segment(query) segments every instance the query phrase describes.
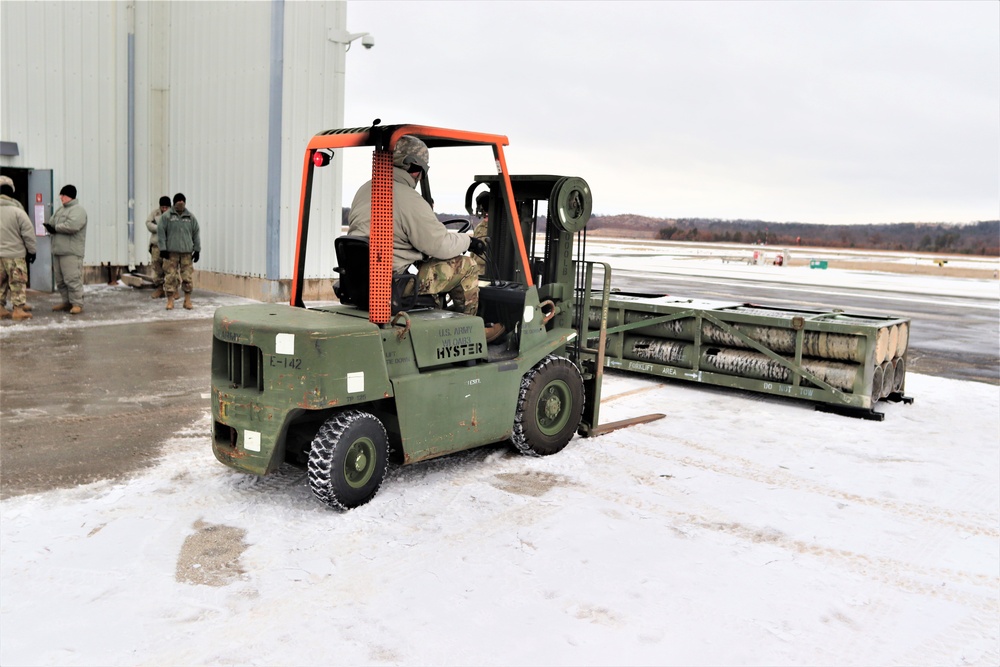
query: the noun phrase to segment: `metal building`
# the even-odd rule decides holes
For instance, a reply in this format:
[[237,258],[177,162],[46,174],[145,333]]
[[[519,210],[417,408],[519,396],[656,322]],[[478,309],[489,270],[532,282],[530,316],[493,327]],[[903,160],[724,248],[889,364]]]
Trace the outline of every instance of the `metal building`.
[[[14,178],[18,197],[39,224],[53,213],[52,198],[64,184],[73,183],[88,216],[85,264],[89,283],[149,262],[148,233],[143,222],[162,196],[182,192],[201,225],[202,250],[195,285],[265,300],[284,300],[290,278],[304,145],[318,131],[343,125],[345,51],[351,40],[360,36],[346,33],[346,2],[227,1],[223,2],[3,1],[0,5],[0,141],[0,171]],[[319,193],[330,218],[322,220],[316,248],[330,249],[310,255],[306,270],[315,285],[328,284],[333,271],[332,239],[340,233],[341,184]],[[32,267],[32,287],[45,290],[47,238],[42,238],[39,261]]]

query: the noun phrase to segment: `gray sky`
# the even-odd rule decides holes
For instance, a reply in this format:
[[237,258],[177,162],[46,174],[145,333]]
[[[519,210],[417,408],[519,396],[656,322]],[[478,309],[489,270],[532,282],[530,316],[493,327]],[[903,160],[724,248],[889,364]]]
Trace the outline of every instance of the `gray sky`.
[[[357,42],[347,55],[346,125],[362,126],[379,117],[385,123],[418,123],[508,135],[507,160],[512,173],[552,173],[585,177],[595,193],[595,214],[633,213],[658,217],[716,217],[823,223],[962,222],[1000,218],[1000,2],[486,2],[398,2],[348,1],[347,30],[373,33],[377,45],[368,51]],[[459,212],[453,201],[472,179],[432,163],[433,185],[439,211]]]

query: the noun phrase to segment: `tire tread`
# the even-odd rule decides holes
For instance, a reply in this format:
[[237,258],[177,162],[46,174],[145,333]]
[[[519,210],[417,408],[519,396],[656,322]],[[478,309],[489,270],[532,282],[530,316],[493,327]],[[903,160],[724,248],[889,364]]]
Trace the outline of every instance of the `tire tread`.
[[[567,358],[550,354],[545,357],[522,377],[521,381],[513,431],[511,436],[511,440],[517,450],[523,455],[537,457],[557,453],[567,444],[577,430],[582,414],[584,405],[583,394],[583,380],[578,368]],[[537,444],[532,442],[530,434],[525,431],[525,419],[529,417],[532,411],[528,409],[529,393],[534,386],[539,382],[539,378],[557,371],[558,368],[570,369],[579,388],[581,398],[575,421],[571,420],[572,428],[566,441],[549,451],[545,451]]]
[[[307,468],[308,484],[313,494],[321,501],[333,508],[343,511],[368,502],[377,492],[385,477],[388,466],[388,440],[384,427],[379,420],[369,413],[358,410],[349,410],[332,415],[321,427],[312,441]],[[383,462],[382,470],[376,470],[374,474],[377,482],[368,497],[357,503],[350,503],[339,497],[334,487],[333,472],[335,454],[347,429],[360,419],[368,418],[376,424],[380,430],[384,447],[381,453]]]

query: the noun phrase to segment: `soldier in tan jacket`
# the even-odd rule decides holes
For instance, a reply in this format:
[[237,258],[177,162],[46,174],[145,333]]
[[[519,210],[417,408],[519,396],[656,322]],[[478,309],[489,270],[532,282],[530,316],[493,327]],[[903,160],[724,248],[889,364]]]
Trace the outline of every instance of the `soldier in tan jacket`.
[[[26,291],[28,272],[27,265],[35,260],[37,249],[34,227],[18,201],[13,198],[14,192],[13,184],[8,179],[0,185],[0,300],[0,318],[11,317],[15,320],[31,319],[32,315],[26,303]],[[13,312],[8,312],[5,307],[6,298],[9,291]]]
[[[396,274],[405,272],[412,263],[417,269],[418,294],[436,294],[447,293],[452,299],[456,310],[475,315],[478,308],[478,267],[471,257],[464,254],[468,250],[478,254],[484,253],[486,246],[483,240],[448,230],[440,222],[430,206],[416,190],[416,186],[429,166],[428,162],[429,152],[426,144],[418,138],[407,135],[398,139],[393,158],[393,204],[394,248],[393,269]],[[348,218],[350,235],[369,237],[370,233],[371,213],[371,181],[359,189],[352,203]]]
[[145,222],[146,228],[150,232],[149,243],[149,250],[151,257],[151,266],[154,272],[154,284],[155,290],[151,298],[155,299],[164,297],[165,292],[163,287],[165,274],[158,244],[158,221],[162,214],[169,210],[172,202],[168,196],[162,196],[159,200],[159,206],[151,211]]

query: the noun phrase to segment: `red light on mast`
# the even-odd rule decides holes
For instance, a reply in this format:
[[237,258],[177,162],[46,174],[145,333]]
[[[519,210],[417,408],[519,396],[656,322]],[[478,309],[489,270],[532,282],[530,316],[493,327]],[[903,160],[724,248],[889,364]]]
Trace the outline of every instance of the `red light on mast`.
[[312,161],[316,167],[322,167],[326,166],[330,163],[332,156],[330,153],[322,151],[317,151],[313,153]]

